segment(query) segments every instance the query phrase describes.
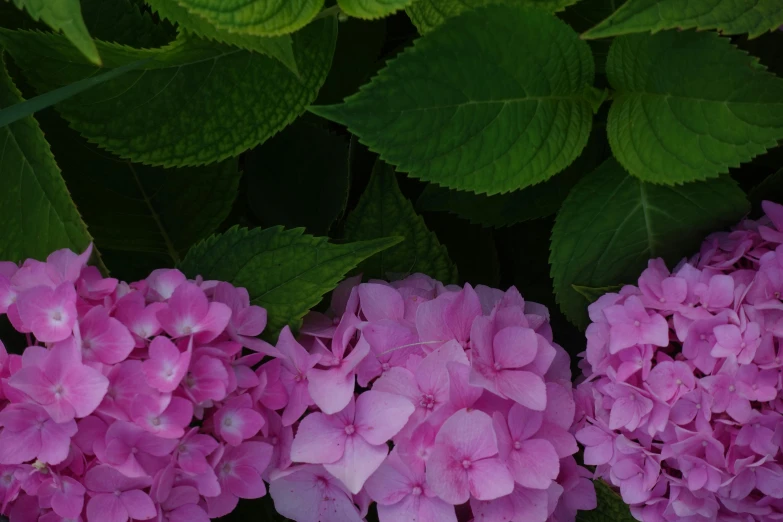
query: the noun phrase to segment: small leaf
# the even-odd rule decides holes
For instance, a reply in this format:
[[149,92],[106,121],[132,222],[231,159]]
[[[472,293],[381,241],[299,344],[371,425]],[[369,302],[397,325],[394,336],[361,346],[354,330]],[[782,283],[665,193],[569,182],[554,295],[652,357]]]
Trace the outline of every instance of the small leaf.
[[39,119],[70,191],[92,233],[106,263],[114,275],[126,280],[140,279],[156,268],[176,266],[193,244],[213,233],[228,215],[236,196],[241,175],[235,158],[207,166],[170,169],[133,164],[102,151],[68,127],[64,120],[51,110],[41,114]]
[[729,35],[747,33],[754,37],[783,25],[783,4],[778,0],[752,0],[748,1],[724,0],[629,0],[606,19],[583,35],[586,38],[602,38],[640,32],[656,32],[668,29],[688,29],[709,30],[716,29],[722,33]]
[[191,13],[201,17],[216,27],[229,32],[260,36],[274,36],[294,32],[308,24],[318,13],[323,6],[324,0],[176,0],[180,6],[184,7]]
[[552,15],[541,11],[503,6],[490,6],[452,18],[437,30],[419,39],[384,69],[367,85],[340,105],[312,107],[310,111],[345,125],[384,160],[411,176],[452,188],[491,194],[511,191],[543,181],[562,170],[575,159],[586,144],[591,127],[593,107],[600,98],[592,88],[594,67],[588,46],[567,26]]
[[441,245],[436,235],[428,229],[424,221],[415,211],[411,202],[403,195],[398,186],[393,168],[378,160],[373,170],[369,184],[352,213],[348,216],[345,226],[345,238],[352,241],[367,240],[390,236],[401,236],[405,238],[404,242],[364,262],[359,268],[366,277],[388,278],[389,273],[398,273],[407,274],[420,272],[444,282],[457,282],[457,270],[448,255],[446,248]]
[[[48,144],[36,120],[31,115],[0,129],[0,140],[3,144],[0,160],[0,219],[5,228],[0,240],[0,260],[20,261],[27,258],[45,259],[48,254],[57,249],[66,248],[81,252],[88,246],[92,239],[66,187]],[[19,103],[24,100],[7,72],[0,54],[0,109]]]
[[671,184],[716,177],[766,151],[783,138],[783,80],[771,74],[753,58],[732,46],[728,39],[709,33],[667,31],[654,35],[632,35],[615,39],[606,64],[609,82],[615,90],[608,120],[609,141],[615,156],[630,173],[645,181]]
[[0,110],[0,127],[2,127],[63,101],[77,94],[138,68],[149,62],[149,59],[134,62],[102,74],[86,78],[71,84],[24,101],[15,105]]
[[572,288],[586,299],[589,304],[595,301],[603,295],[607,293],[611,293],[619,291],[623,285],[613,285],[596,288],[576,285],[572,284]]
[[97,65],[101,65],[101,59],[98,50],[89,33],[82,17],[81,8],[79,0],[12,0],[17,8],[26,10],[35,21],[39,20],[45,23],[57,32],[62,32],[67,39],[91,62]]
[[661,257],[672,266],[684,256],[696,253],[705,235],[735,223],[747,212],[749,206],[744,194],[732,179],[727,177],[675,186],[648,184],[628,175],[614,159],[610,159],[597,169],[583,178],[571,191],[560,210],[552,233],[550,263],[557,300],[566,316],[577,325],[583,327],[587,325],[586,300],[573,286],[598,288],[636,281],[650,259]]
[[268,312],[268,331],[276,333],[287,324],[296,329],[306,312],[319,302],[323,295],[333,289],[345,275],[362,261],[400,242],[402,237],[383,238],[344,244],[332,244],[325,238],[303,234],[303,229],[284,230],[280,227],[261,229],[249,229],[234,227],[222,234],[214,235],[192,247],[180,267],[190,278],[200,274],[207,279],[223,280],[248,289],[252,304],[264,306]]
[[284,35],[276,37],[259,36],[240,32],[237,33],[215,27],[210,22],[198,15],[190,12],[174,0],[145,0],[159,16],[179,25],[180,28],[197,36],[206,38],[270,56],[278,60],[294,73],[298,75],[298,71],[293,50],[293,42],[290,35]]
[[366,19],[377,19],[391,14],[406,7],[413,0],[338,0],[338,4],[344,13],[350,16]]
[[449,18],[456,16],[468,10],[495,4],[503,5],[532,7],[552,12],[561,10],[567,6],[575,3],[580,0],[415,0],[407,9],[408,15],[421,34],[429,32]]
[[247,154],[244,167],[250,209],[264,225],[278,224],[287,228],[302,227],[314,235],[327,235],[332,223],[343,213],[347,201],[349,185],[348,172],[348,142],[344,137],[336,136],[323,129],[297,121],[260,147]]
[[[56,106],[73,127],[93,142],[124,158],[145,164],[169,166],[196,166],[219,161],[236,155],[263,142],[295,119],[315,97],[328,72],[336,36],[336,19],[330,18],[315,22],[293,36],[295,54],[302,71],[301,78],[297,78],[276,60],[260,54],[193,37],[181,37],[168,46],[156,49],[138,49],[99,42],[106,69],[112,69],[140,59],[152,59],[143,69],[128,73]],[[38,33],[1,31],[0,39],[39,92],[45,92],[95,74],[96,69],[71,51],[60,36]]]
[[615,491],[605,482],[601,479],[592,481],[595,487],[598,504],[596,510],[584,511],[579,511],[576,520],[578,522],[636,522],[636,519],[631,515],[629,507]]
[[117,43],[134,47],[145,48],[161,47],[176,39],[177,32],[174,26],[165,21],[154,20],[142,0],[80,0],[85,24],[93,37],[97,40]]
[[603,162],[610,154],[605,134],[597,129],[590,136],[588,144],[579,158],[561,173],[540,184],[507,194],[488,196],[467,192],[451,190],[432,184],[428,185],[418,199],[417,206],[420,210],[437,211],[448,211],[477,224],[498,228],[507,226],[520,222],[547,216],[555,213],[572,188],[585,173],[593,170]]

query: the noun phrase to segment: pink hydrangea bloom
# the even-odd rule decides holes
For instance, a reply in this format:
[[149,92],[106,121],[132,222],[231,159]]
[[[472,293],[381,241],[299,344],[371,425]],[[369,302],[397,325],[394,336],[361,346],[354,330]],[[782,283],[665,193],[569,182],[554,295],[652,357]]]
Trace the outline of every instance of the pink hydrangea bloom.
[[588,327],[585,360],[580,364],[586,377],[577,390],[580,400],[576,437],[585,447],[584,462],[596,466],[596,475],[616,487],[636,518],[644,522],[735,520],[767,522],[783,518],[783,411],[781,369],[783,302],[783,206],[764,201],[765,216],[759,221],[744,220],[734,231],[714,233],[705,240],[699,254],[681,262],[670,272],[661,259],[651,260],[635,286],[627,285],[619,293],[605,294],[588,308],[592,324]]

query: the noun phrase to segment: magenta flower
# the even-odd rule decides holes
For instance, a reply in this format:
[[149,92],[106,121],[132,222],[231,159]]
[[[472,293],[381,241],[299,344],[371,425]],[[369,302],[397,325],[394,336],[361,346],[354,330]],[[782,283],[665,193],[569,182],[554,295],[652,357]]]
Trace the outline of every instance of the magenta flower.
[[205,343],[213,340],[226,328],[231,316],[231,310],[227,305],[217,302],[209,302],[203,291],[197,285],[187,282],[183,282],[178,285],[169,299],[166,306],[157,312],[157,317],[162,327],[172,338],[176,338],[194,335],[198,342]]
[[198,505],[200,498],[198,491],[194,488],[189,486],[179,486],[171,489],[171,490],[165,501],[160,504],[159,513],[159,522],[209,522],[210,520],[206,512]]
[[105,364],[114,364],[124,361],[134,348],[135,341],[124,325],[116,319],[110,317],[106,309],[101,306],[95,306],[79,321],[79,327],[78,331],[80,336],[82,353],[84,358],[91,361],[98,361]]
[[603,312],[610,326],[609,353],[616,353],[621,350],[639,344],[652,344],[656,346],[665,346],[669,344],[668,326],[664,318],[656,314],[648,314],[639,298],[635,296],[629,296],[622,305],[613,305],[605,308]]
[[272,453],[272,446],[261,442],[247,441],[236,447],[231,447],[227,449],[215,468],[221,485],[221,492],[219,496],[207,498],[209,518],[217,518],[228,514],[236,507],[239,498],[253,499],[263,497],[266,493],[266,487],[262,479],[262,473],[269,464]]
[[243,288],[237,288],[225,282],[219,282],[215,288],[214,295],[214,301],[227,305],[231,310],[231,315],[226,331],[233,340],[252,350],[272,356],[278,355],[277,351],[271,345],[257,338],[267,325],[267,311],[259,306],[251,306],[248,291]]
[[471,498],[470,505],[476,520],[489,522],[504,521],[546,522],[551,513],[549,507],[550,499],[553,495],[544,490],[529,489],[516,485],[510,495],[487,501],[483,501]]
[[490,500],[510,494],[514,488],[514,479],[506,466],[499,457],[497,439],[490,416],[480,410],[461,410],[448,419],[443,425],[437,435],[434,448],[427,462],[426,478],[431,488],[442,499],[451,504],[461,504],[467,502],[471,496],[479,500]]
[[438,522],[456,522],[457,520],[453,506],[438,498],[427,483],[423,464],[415,461],[411,462],[401,458],[397,451],[393,451],[389,457],[367,481],[365,487],[370,497],[378,503],[378,515],[381,522],[412,521],[416,520]]
[[[417,307],[416,318],[416,325],[421,341],[432,343],[444,343],[451,340],[456,340],[464,349],[468,347],[473,323],[476,318],[482,315],[482,309],[480,300],[474,289],[467,283],[461,291],[444,293],[432,300],[424,302]],[[433,348],[438,344],[428,345]]]
[[82,483],[73,478],[65,476],[66,477],[54,477],[42,483],[39,489],[39,495],[43,498],[47,498],[49,503],[56,514],[65,519],[76,519],[81,515],[84,505],[84,496],[87,490]]
[[148,396],[138,396],[134,402],[131,410],[134,423],[146,431],[163,438],[172,439],[177,439],[183,436],[193,417],[194,411],[193,403],[186,399],[179,397],[163,397],[159,398]]
[[310,414],[302,421],[292,444],[291,461],[324,465],[326,470],[341,481],[354,494],[358,493],[367,479],[384,461],[388,453],[386,442],[399,432],[415,409],[408,400],[400,396],[373,390],[360,395],[357,400],[352,399],[344,410],[334,415],[319,413]]
[[321,466],[308,465],[294,467],[282,473],[270,483],[270,492],[275,504],[275,510],[283,516],[298,522],[362,522],[363,518],[359,514],[354,504],[350,493],[343,484],[331,475]]
[[88,522],[126,522],[130,519],[139,520],[148,520],[154,518],[158,513],[151,498],[142,490],[151,484],[147,478],[129,478],[109,466],[100,465],[87,472],[85,479],[85,486],[89,490],[91,497],[87,504],[86,510]]
[[142,429],[135,425],[121,421],[116,421],[108,429],[105,436],[105,443],[101,444],[100,440],[95,441],[94,450],[101,461],[120,471],[124,475],[130,477],[143,477],[150,476],[152,471],[159,467],[160,458],[170,454],[177,445],[177,439],[167,439],[157,436]]
[[227,400],[221,408],[216,411],[214,419],[216,433],[227,443],[232,446],[239,446],[243,441],[255,436],[265,424],[265,420],[263,416],[252,408],[253,404],[252,398],[246,394]]
[[493,423],[501,458],[507,465],[516,483],[524,487],[534,489],[548,489],[559,473],[559,457],[553,445],[547,440],[535,437],[543,422],[543,414],[516,404],[509,411],[507,421],[501,413],[495,413],[493,417]]
[[77,431],[76,423],[72,419],[59,424],[52,420],[43,408],[33,404],[13,404],[0,411],[0,426],[4,427],[0,435],[0,464],[20,464],[37,459],[50,464],[59,464],[67,458],[69,451],[70,439]]
[[293,424],[306,410],[313,401],[309,394],[307,376],[309,372],[320,360],[321,356],[316,354],[309,354],[293,337],[287,325],[281,332],[276,347],[280,354],[281,369],[280,378],[284,385],[288,396],[288,401],[282,416],[284,425],[288,426]]
[[168,339],[164,337],[156,337],[149,345],[149,359],[143,362],[142,367],[149,385],[161,392],[168,393],[175,390],[187,372],[191,358],[191,350],[182,352]]
[[64,283],[54,288],[40,286],[32,288],[21,293],[16,301],[16,308],[21,320],[28,330],[32,332],[40,342],[56,342],[65,340],[70,336],[76,323],[76,294],[73,284]]
[[22,368],[8,379],[8,385],[23,392],[33,401],[42,406],[55,422],[64,422],[91,414],[101,402],[108,388],[108,380],[97,371],[81,363],[81,355],[73,338],[56,344],[49,350],[29,348],[25,351],[22,361]]

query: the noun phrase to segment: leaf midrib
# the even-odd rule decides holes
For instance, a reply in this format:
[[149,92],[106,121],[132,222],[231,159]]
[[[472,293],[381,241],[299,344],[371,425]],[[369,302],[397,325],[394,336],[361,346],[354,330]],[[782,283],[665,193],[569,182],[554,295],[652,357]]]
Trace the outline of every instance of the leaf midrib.
[[474,105],[506,105],[514,103],[520,103],[528,101],[546,102],[547,101],[582,101],[589,103],[588,97],[581,95],[573,96],[536,96],[512,98],[501,100],[472,100],[462,103],[442,105],[436,105],[403,109],[394,109],[388,108],[385,110],[375,108],[373,112],[394,114],[425,111],[428,110],[433,110],[457,108]]

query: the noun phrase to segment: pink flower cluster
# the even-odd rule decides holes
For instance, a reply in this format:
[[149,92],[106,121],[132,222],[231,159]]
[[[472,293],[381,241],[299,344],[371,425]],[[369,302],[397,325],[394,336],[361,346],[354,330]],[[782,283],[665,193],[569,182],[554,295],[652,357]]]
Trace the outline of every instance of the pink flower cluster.
[[[189,281],[177,270],[156,270],[145,280],[130,285],[102,276],[96,268],[86,265],[92,248],[80,255],[62,249],[43,262],[28,260],[20,267],[12,263],[0,263],[0,308],[28,346],[21,355],[9,354],[0,342],[0,512],[16,522],[125,522],[130,519],[163,522],[204,522],[231,512],[240,498],[258,498],[266,493],[264,474],[285,460],[281,449],[290,435],[273,409],[277,403],[268,394],[266,373],[251,368],[275,348],[256,338],[266,326],[266,310],[249,304],[248,293],[229,284],[210,281]],[[242,357],[243,347],[254,351]]]
[[635,286],[626,286],[618,293],[606,294],[588,308],[592,322],[587,330],[587,347],[581,364],[587,378],[575,391],[582,418],[576,437],[585,447],[584,464],[597,466],[595,474],[617,487],[636,518],[645,522],[674,521],[778,521],[783,519],[783,385],[781,378],[783,356],[783,206],[764,201],[765,217],[758,221],[744,220],[733,231],[711,234],[703,244],[700,253],[669,271],[661,259],[651,260]]
[[284,329],[276,348],[280,355],[260,367],[267,387],[258,399],[287,397],[281,425],[295,428],[287,464],[281,463],[270,475],[270,492],[279,513],[298,522],[360,522],[372,501],[376,502],[380,522],[450,522],[463,521],[572,522],[578,509],[594,509],[597,499],[587,470],[577,465],[572,455],[579,450],[571,430],[575,414],[568,354],[553,342],[546,307],[524,301],[516,288],[505,292],[485,287],[447,287],[419,273],[397,282],[346,280],[335,292],[328,314],[310,313],[298,342]]

